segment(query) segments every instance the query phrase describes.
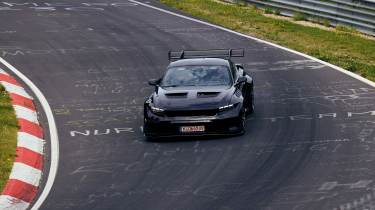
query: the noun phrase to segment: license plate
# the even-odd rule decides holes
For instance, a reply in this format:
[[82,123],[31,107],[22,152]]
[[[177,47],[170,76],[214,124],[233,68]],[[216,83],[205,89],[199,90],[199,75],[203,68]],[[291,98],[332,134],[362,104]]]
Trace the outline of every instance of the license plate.
[[205,126],[182,126],[181,128],[180,126],[180,131],[184,133],[193,132],[204,132],[205,130]]

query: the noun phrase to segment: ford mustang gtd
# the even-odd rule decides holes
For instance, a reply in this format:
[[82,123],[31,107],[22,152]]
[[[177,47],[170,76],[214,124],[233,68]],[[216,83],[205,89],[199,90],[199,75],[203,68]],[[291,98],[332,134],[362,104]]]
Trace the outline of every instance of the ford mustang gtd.
[[245,128],[246,116],[254,111],[253,86],[253,81],[251,77],[246,74],[242,65],[233,63],[231,57],[243,57],[244,53],[243,49],[231,49],[227,50],[176,51],[168,52],[170,63],[165,74],[162,78],[150,80],[149,84],[155,87],[155,91],[147,99],[144,104],[144,125],[143,129],[145,136],[150,138],[168,136],[212,135],[241,134],[245,133]]

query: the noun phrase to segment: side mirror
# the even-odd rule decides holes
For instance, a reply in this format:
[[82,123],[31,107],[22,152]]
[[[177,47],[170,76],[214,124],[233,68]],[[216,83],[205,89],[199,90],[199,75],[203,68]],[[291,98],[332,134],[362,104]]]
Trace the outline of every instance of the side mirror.
[[159,84],[161,80],[162,79],[152,79],[148,81],[148,84],[152,86],[156,86],[159,85]]
[[243,64],[235,64],[236,68],[239,70],[244,70],[244,68]]
[[247,78],[243,76],[244,77],[239,77],[237,81],[237,84],[241,84],[247,81]]

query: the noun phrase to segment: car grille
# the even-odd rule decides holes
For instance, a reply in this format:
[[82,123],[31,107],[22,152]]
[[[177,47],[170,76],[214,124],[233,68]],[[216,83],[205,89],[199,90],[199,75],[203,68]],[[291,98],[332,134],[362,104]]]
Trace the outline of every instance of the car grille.
[[211,109],[207,110],[185,110],[165,111],[164,114],[169,117],[187,116],[213,116],[217,114],[218,110],[219,109]]

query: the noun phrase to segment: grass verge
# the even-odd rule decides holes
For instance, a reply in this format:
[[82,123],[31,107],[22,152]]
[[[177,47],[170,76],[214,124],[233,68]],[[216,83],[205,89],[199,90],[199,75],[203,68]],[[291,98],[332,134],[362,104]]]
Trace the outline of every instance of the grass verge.
[[254,7],[245,6],[241,4],[225,4],[221,3],[216,0],[159,0],[165,4],[212,23],[259,38],[293,49],[315,57],[324,61],[331,63],[358,74],[375,82],[375,41],[360,36],[354,32],[349,32],[346,30],[339,30],[329,31],[318,28],[300,25],[287,20],[277,19],[265,16],[264,12]]
[[16,151],[17,137],[18,125],[15,114],[14,110],[11,104],[11,100],[8,94],[5,90],[3,86],[0,85],[0,195],[2,191],[5,184],[9,177],[13,164],[15,157]]

